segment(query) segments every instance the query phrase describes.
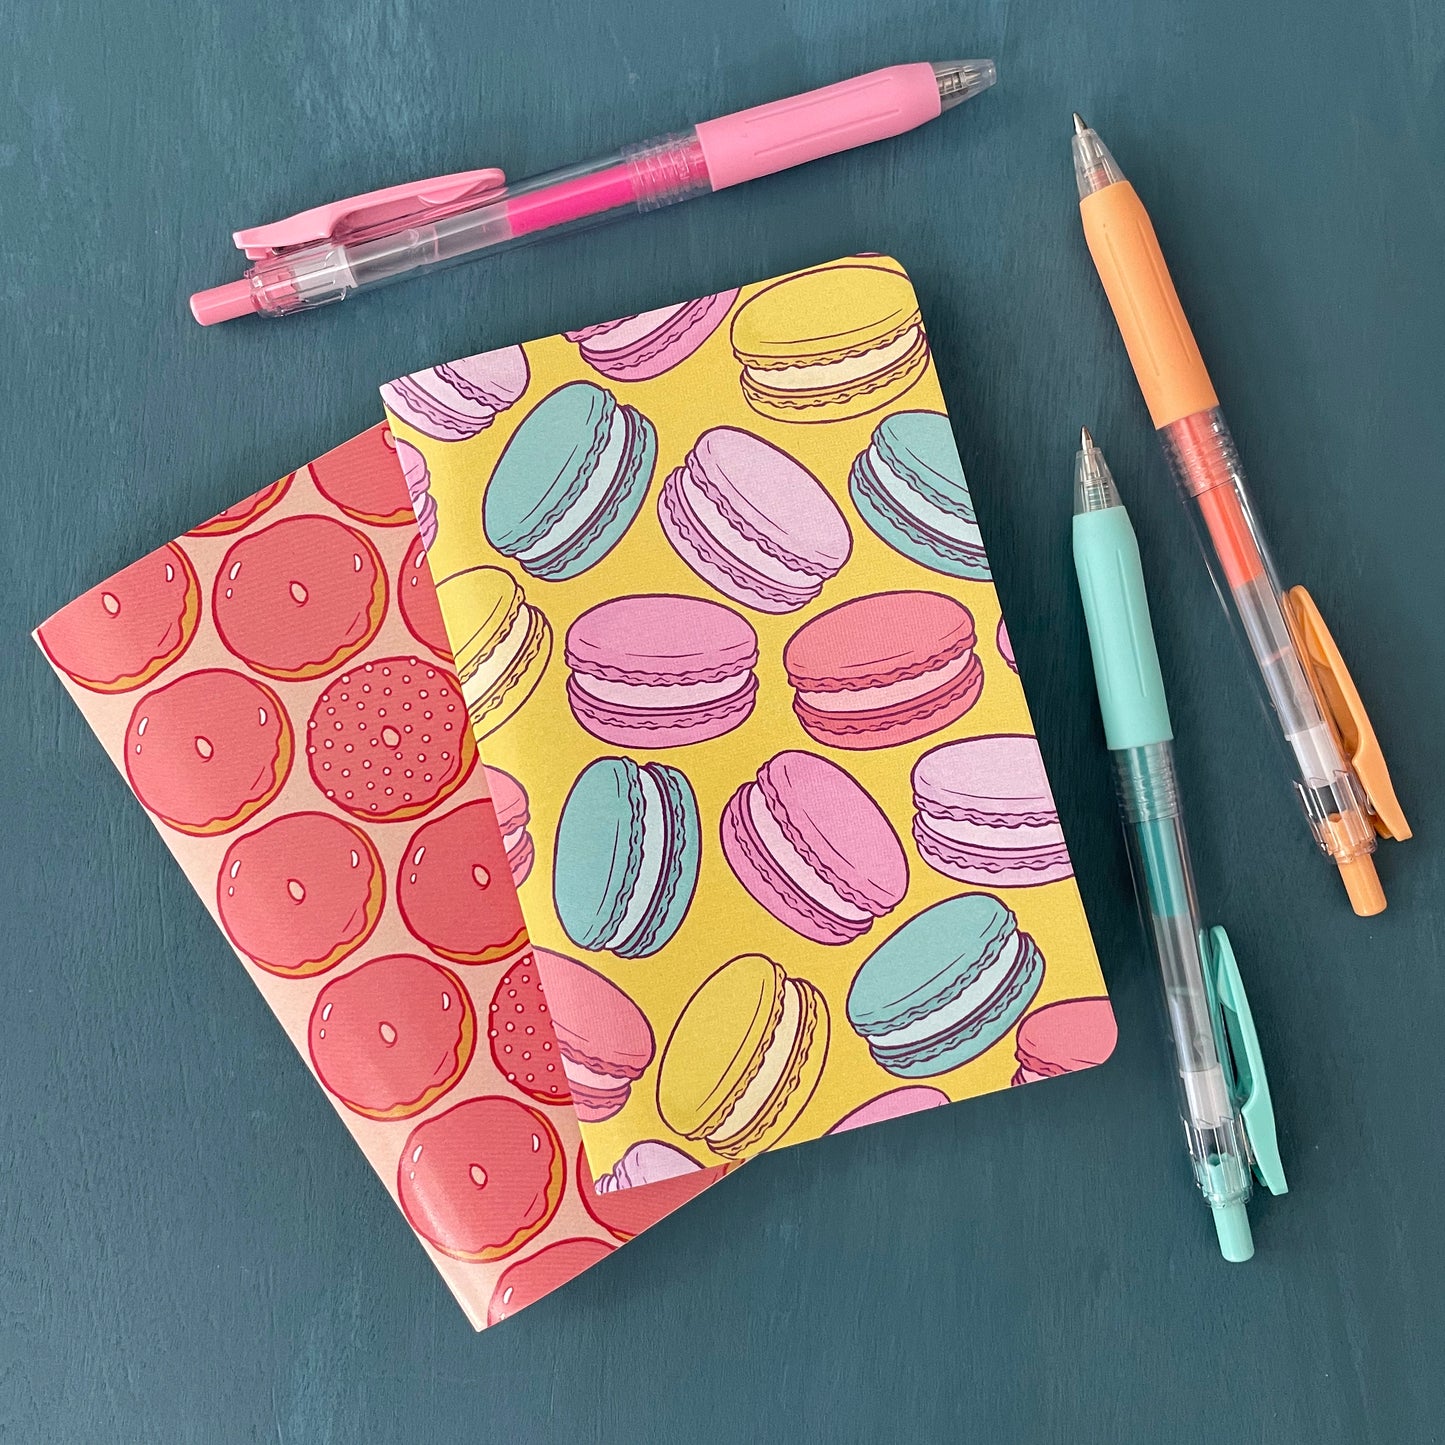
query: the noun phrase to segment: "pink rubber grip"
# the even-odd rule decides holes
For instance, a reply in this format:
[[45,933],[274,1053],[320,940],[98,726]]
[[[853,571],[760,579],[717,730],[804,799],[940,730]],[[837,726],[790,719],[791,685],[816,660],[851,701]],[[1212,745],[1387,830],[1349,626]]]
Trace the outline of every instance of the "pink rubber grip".
[[878,140],[896,136],[937,117],[942,112],[938,83],[932,66],[925,62],[889,67],[796,96],[697,124],[696,126],[714,191]]

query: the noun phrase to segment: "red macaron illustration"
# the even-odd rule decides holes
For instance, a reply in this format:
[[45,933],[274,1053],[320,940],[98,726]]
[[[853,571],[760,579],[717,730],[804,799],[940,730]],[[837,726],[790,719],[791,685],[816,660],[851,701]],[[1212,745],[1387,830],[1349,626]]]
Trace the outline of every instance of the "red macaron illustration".
[[312,462],[310,468],[317,490],[352,520],[378,526],[414,525],[414,515],[392,434],[385,422],[371,428]]
[[232,505],[205,522],[190,530],[186,535],[193,537],[209,537],[233,534],[244,529],[279,502],[289,488],[296,473],[292,473],[259,490],[241,501]]
[[282,977],[306,977],[325,972],[360,947],[373,932],[382,913],[385,891],[384,870],[375,846],[363,831],[329,814],[306,812],[279,816],[233,842],[223,859],[217,882],[217,903],[222,925],[235,947],[258,967]]
[[398,905],[409,930],[432,950],[452,962],[483,965],[508,959],[527,946],[526,930],[501,835],[490,799],[470,801],[441,817],[429,819],[412,836],[403,855],[397,881]]
[[911,591],[876,594],[852,599],[810,620],[791,637],[783,652],[784,667],[796,692],[794,710],[807,733],[822,744],[854,750],[894,746],[933,733],[962,717],[978,700],[984,683],[983,666],[974,651],[976,636],[972,613],[955,599],[933,592]]
[[555,1129],[541,1113],[508,1097],[485,1096],[466,1100],[420,1123],[408,1137],[399,1161],[397,1184],[402,1208],[414,1229],[437,1249],[458,1259],[480,1262],[497,1260],[515,1253],[545,1228],[557,1211],[565,1183],[565,1156]]
[[1117,1044],[1118,1030],[1111,1005],[1106,996],[1059,1001],[1045,1006],[1024,1017],[1018,1027],[1015,1043],[1018,1067],[1010,1081],[1014,1086],[1097,1066],[1109,1058]]
[[650,1024],[633,1000],[599,973],[566,956],[537,948],[534,952],[575,1112],[583,1122],[600,1122],[618,1113],[629,1100],[632,1084],[640,1079],[654,1058],[655,1043]]
[[393,822],[411,820],[439,805],[463,784],[476,762],[477,752],[460,689],[453,675],[416,657],[378,658],[340,676],[317,700],[307,725],[307,753],[311,776],[321,792],[343,810],[364,821]]
[[222,668],[191,672],[145,696],[136,705],[125,733],[124,750],[126,775],[141,804],[171,827],[196,837],[222,833],[240,826],[276,798],[289,774],[294,748],[293,729],[276,693],[262,683]]
[[472,1058],[476,1040],[476,1014],[463,984],[451,970],[418,956],[398,954],[373,959],[329,982],[317,995],[309,1021],[308,1040],[311,1059],[324,1086],[351,1110],[375,1120],[407,1119],[425,1109],[457,1084]]
[[305,515],[287,518],[241,538],[229,549],[217,573],[213,591],[213,618],[224,646],[258,673],[282,681],[308,680],[336,670],[371,642],[379,629],[386,610],[387,586],[383,563],[374,545],[360,533],[331,517]]
[[78,685],[99,693],[120,693],[145,685],[178,658],[194,638],[201,615],[200,586],[192,563],[174,542],[147,555],[73,601],[39,628],[37,635],[49,659]]
[[614,1251],[615,1247],[600,1240],[580,1237],[561,1240],[510,1266],[501,1274],[495,1286],[488,1310],[487,1323],[490,1327],[530,1306],[546,1295],[593,1266]]

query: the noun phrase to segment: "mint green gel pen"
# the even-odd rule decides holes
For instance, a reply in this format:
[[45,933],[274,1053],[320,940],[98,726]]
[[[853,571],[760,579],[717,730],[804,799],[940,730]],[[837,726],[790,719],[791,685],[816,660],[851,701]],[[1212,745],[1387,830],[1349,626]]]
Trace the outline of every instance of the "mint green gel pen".
[[1239,1263],[1253,1256],[1253,1244],[1246,1206],[1252,1191],[1252,1168],[1275,1195],[1286,1192],[1267,1082],[1248,1005],[1225,931],[1201,926],[1174,765],[1171,726],[1144,587],[1137,540],[1103,456],[1085,428],[1076,464],[1073,548],[1108,746],[1114,757],[1119,798],[1139,906],[1161,970],[1167,1017],[1181,1085],[1182,1117],[1196,1180],[1211,1209],[1224,1258]]

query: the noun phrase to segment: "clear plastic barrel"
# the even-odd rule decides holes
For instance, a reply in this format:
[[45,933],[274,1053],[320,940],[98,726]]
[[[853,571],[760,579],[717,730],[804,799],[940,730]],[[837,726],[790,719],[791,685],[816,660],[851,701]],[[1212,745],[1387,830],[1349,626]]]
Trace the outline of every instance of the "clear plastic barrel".
[[388,234],[337,242],[323,241],[256,264],[247,275],[260,311],[274,317],[344,299],[351,292],[466,261],[484,252],[511,248],[542,236],[584,229],[616,217],[656,209],[709,191],[707,166],[695,131],[688,130],[590,161],[542,174],[503,189],[477,207]]
[[1196,1181],[1212,1209],[1246,1204],[1252,1191],[1248,1143],[1224,1068],[1227,1046],[1212,984],[1210,957],[1200,919],[1184,829],[1171,743],[1160,742],[1114,752],[1117,785],[1140,912],[1160,969],[1168,1030],[1175,1052],[1181,1099],[1181,1115]]
[[1254,659],[1265,709],[1277,722],[1295,769],[1297,790],[1311,828],[1323,852],[1344,865],[1365,858],[1375,850],[1376,837],[1364,797],[1307,674],[1276,571],[1258,524],[1235,445],[1218,408],[1188,416],[1160,430],[1160,435],[1176,479],[1190,503],[1213,580],[1243,642]]

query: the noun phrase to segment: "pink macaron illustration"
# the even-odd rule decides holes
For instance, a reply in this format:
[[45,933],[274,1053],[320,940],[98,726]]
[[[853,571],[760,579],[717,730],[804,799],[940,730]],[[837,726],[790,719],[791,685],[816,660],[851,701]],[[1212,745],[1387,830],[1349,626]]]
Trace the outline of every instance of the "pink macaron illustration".
[[669,475],[660,494],[658,508],[662,528],[681,559],[698,575],[729,598],[766,613],[796,611],[818,597],[825,583],[841,569],[851,553],[852,539],[846,521],[822,483],[796,459],[749,431],[719,426],[701,434],[683,464]]
[[1019,1025],[1016,1041],[1016,1054],[1019,1065],[1011,1080],[1014,1086],[1096,1066],[1109,1058],[1117,1042],[1117,1025],[1108,998],[1097,997],[1061,1001],[1043,1007],[1026,1016]]
[[894,746],[935,732],[962,717],[978,700],[985,682],[982,665],[974,650],[976,639],[973,617],[967,608],[949,597],[934,592],[910,591],[875,594],[850,600],[810,620],[787,642],[782,659],[796,694],[793,708],[808,735],[830,746],[858,750]]
[[498,768],[483,766],[514,887],[519,887],[530,874],[535,858],[534,842],[528,828],[530,820],[529,798],[523,785],[512,775]]
[[949,1104],[952,1100],[942,1091],[932,1086],[916,1085],[892,1089],[851,1111],[828,1131],[830,1135],[846,1132],[878,1123],[890,1121],[917,1112]]
[[1003,734],[971,738],[938,747],[920,757],[911,774],[916,811],[912,831],[921,856],[936,870],[959,881],[997,887],[1029,887],[1071,878],[1073,870],[1037,741],[1030,735]]
[[633,1082],[641,1078],[653,1059],[656,1044],[647,1018],[630,998],[601,974],[566,956],[536,948],[534,956],[563,1063],[563,1069],[577,1115],[583,1122],[599,1122],[619,1113],[628,1100]]
[[572,712],[582,727],[599,740],[626,747],[660,748],[682,746],[718,737],[739,726],[751,714],[757,691],[758,640],[751,624],[731,609],[705,599],[670,595],[633,595],[609,600],[580,615],[568,630],[564,655],[571,672],[566,689]]
[[430,475],[426,458],[420,450],[402,438],[394,442],[397,459],[401,463],[409,498],[415,513],[422,546],[429,549],[435,542],[438,528],[436,499],[430,494]]
[[902,900],[908,887],[908,860],[887,818],[865,789],[838,765],[806,751],[785,751],[773,757],[732,796],[721,817],[721,847],[736,877],[752,898],[779,920],[808,939],[827,944],[844,944],[862,935]]
[[382,399],[393,416],[425,435],[439,441],[461,441],[474,436],[491,425],[497,414],[514,404],[523,395],[531,375],[523,347],[514,345],[423,370],[382,385]]
[[564,333],[568,340],[578,344],[582,359],[600,374],[612,380],[631,382],[650,380],[672,369],[694,354],[721,324],[738,295],[737,288],[712,295]]
[[1010,670],[1017,674],[1018,668],[1015,655],[1005,620],[1001,617],[996,630],[996,643],[999,653]]

